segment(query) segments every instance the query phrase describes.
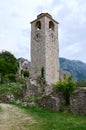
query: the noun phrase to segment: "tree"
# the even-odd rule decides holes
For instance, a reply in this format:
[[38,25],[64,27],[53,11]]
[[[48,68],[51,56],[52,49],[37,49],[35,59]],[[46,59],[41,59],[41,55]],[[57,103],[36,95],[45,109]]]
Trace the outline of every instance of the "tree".
[[24,77],[29,77],[30,73],[29,75],[29,70],[21,70],[21,75],[22,73]]
[[15,75],[17,71],[18,67],[18,62],[15,56],[9,52],[7,51],[2,51],[0,54],[0,72],[1,78],[2,80],[4,76],[7,75],[14,74]]
[[0,74],[3,75],[6,73],[7,69],[6,70],[7,64],[4,58],[0,58]]
[[69,100],[70,94],[73,90],[74,92],[74,90],[76,87],[76,85],[74,81],[73,83],[72,76],[70,76],[64,79],[66,80],[63,81],[61,80],[55,83],[54,85],[55,89],[59,90],[59,91],[63,92],[63,95],[67,106],[69,104]]

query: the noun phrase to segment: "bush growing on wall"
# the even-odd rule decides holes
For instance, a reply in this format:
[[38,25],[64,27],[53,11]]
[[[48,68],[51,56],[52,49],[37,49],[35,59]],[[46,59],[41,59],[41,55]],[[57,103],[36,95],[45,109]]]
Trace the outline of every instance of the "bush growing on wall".
[[76,85],[74,81],[73,83],[72,76],[70,76],[64,79],[66,80],[62,81],[60,78],[60,81],[56,82],[54,85],[54,87],[55,89],[60,91],[63,92],[63,95],[67,106],[69,104],[69,100],[70,94],[73,90],[74,92],[74,90],[76,87]]
[[17,77],[16,81],[23,85],[26,85],[26,79],[22,77]]
[[21,75],[22,73],[24,77],[29,77],[29,74],[30,76],[29,70],[21,70]]
[[41,69],[41,73],[39,77],[37,79],[37,84],[39,84],[41,88],[42,92],[44,92],[44,86],[46,82],[45,79],[45,68],[43,66]]

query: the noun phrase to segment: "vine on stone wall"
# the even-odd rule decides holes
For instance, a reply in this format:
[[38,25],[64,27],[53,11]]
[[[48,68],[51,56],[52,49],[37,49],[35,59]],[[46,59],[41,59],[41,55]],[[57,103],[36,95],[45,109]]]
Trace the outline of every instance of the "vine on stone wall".
[[37,80],[36,78],[37,84],[39,84],[40,85],[42,93],[43,91],[44,93],[44,87],[46,83],[45,78],[45,68],[43,67],[41,68],[41,72],[40,76],[38,76]]

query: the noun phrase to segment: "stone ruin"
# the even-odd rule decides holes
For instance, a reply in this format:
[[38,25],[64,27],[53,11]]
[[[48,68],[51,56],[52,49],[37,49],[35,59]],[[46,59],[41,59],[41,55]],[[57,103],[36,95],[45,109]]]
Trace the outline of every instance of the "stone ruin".
[[26,70],[30,71],[31,66],[29,61],[28,60],[23,58],[20,58],[18,59],[19,63],[18,76],[22,76],[21,72],[22,70]]
[[77,89],[71,94],[70,99],[70,108],[72,112],[72,113],[77,114],[83,114],[81,115],[86,114],[86,87],[82,87]]
[[[43,14],[38,15],[36,20],[32,21],[31,24],[31,62],[28,67],[30,71],[30,78],[27,83],[25,96],[24,101],[24,102],[28,102],[28,106],[35,106],[34,102],[29,102],[29,98],[30,99],[34,97],[34,99],[38,97],[41,97],[40,102],[40,106],[44,107],[42,108],[50,109],[58,111],[60,110],[62,104],[64,104],[64,102],[62,94],[53,90],[53,83],[57,82],[60,79],[64,80],[65,76],[69,76],[70,74],[61,70],[60,71],[59,62],[59,54],[58,35],[58,22],[54,20],[50,14],[46,13],[41,13]],[[70,107],[71,111],[75,114],[86,114],[86,89],[79,89],[71,95],[70,100]],[[45,80],[46,82],[43,87],[44,90],[41,89],[40,84],[37,84],[36,80],[41,74],[41,70],[43,66],[45,70]],[[22,66],[22,64],[20,64],[22,70],[24,64],[24,62]]]

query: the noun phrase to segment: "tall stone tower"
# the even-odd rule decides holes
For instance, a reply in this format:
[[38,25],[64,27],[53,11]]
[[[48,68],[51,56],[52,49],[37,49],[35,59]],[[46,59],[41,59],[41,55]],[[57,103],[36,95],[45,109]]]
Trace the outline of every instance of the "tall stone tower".
[[59,77],[59,53],[58,36],[58,22],[54,20],[50,14],[46,13],[43,13],[39,14],[35,20],[31,22],[31,76],[34,80],[35,79],[41,74],[41,69],[44,68],[45,72],[45,79],[47,83],[47,84],[51,84],[57,81],[58,81]]

